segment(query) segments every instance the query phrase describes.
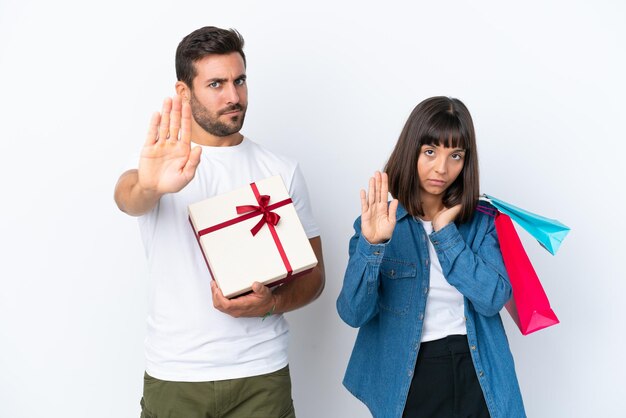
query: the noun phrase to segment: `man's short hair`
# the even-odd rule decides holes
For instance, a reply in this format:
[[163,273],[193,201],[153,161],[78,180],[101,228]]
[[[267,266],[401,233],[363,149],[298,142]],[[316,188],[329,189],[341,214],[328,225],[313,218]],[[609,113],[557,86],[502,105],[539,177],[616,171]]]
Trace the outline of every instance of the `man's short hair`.
[[191,89],[193,89],[193,80],[197,74],[194,63],[208,55],[215,54],[222,55],[237,52],[242,56],[245,66],[246,60],[243,50],[244,40],[240,33],[234,29],[223,29],[211,26],[207,26],[196,30],[184,37],[177,47],[175,61],[177,79],[183,82]]

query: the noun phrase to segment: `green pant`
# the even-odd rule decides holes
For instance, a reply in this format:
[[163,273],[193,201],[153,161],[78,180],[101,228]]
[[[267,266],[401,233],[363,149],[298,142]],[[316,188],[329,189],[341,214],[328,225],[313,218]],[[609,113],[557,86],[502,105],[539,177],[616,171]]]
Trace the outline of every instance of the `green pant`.
[[140,418],[296,418],[291,395],[291,385],[289,367],[287,366],[277,371],[263,375],[245,378],[208,382],[174,382],[160,380],[145,374],[143,396],[141,400],[142,413]]

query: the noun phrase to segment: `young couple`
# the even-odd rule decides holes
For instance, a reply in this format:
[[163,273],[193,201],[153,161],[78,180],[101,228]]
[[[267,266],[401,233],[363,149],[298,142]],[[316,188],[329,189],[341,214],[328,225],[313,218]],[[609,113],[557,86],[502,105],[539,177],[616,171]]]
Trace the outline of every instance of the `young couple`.
[[[153,116],[137,167],[122,173],[115,189],[115,201],[121,210],[138,218],[149,267],[149,305],[142,417],[204,418],[294,417],[287,353],[288,325],[281,314],[302,307],[319,296],[325,283],[320,232],[312,216],[304,179],[295,161],[275,154],[240,134],[247,107],[246,63],[241,34],[235,31],[206,26],[184,37],[176,52],[176,97],[164,101],[162,111]],[[525,417],[512,357],[498,311],[511,296],[511,288],[502,261],[493,219],[479,210],[478,162],[473,124],[467,108],[457,99],[434,97],[420,102],[411,114],[382,174],[377,171],[369,181],[369,191],[361,191],[361,210],[350,245],[350,257],[336,309],[347,324],[360,329],[343,383],[377,417]],[[276,174],[282,175],[319,262],[311,273],[272,290],[256,282],[251,294],[227,300],[209,276],[187,219],[187,205]]]

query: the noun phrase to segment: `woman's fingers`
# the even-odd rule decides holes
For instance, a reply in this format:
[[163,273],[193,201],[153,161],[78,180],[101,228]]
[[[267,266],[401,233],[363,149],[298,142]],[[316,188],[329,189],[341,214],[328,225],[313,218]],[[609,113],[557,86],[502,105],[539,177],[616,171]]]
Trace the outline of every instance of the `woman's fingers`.
[[376,202],[375,198],[376,194],[376,185],[374,177],[371,177],[369,181],[369,189],[367,198],[370,207],[371,206]]
[[[388,194],[388,174],[375,171],[374,176],[369,179],[368,192],[361,190],[360,195],[362,216],[368,214],[367,219],[374,231],[379,231],[386,230],[388,225],[395,224],[395,220],[398,203],[397,199],[393,199],[389,205],[387,204]],[[378,233],[374,232],[374,236]]]
[[388,216],[389,222],[391,223],[395,222],[397,209],[398,207],[399,202],[397,199],[393,199],[389,205],[389,209]]
[[375,199],[376,203],[380,203],[381,201],[381,193],[382,181],[381,174],[378,170],[375,173],[375,184],[376,188],[375,195]]
[[394,228],[397,209],[399,204],[397,199],[393,199],[388,206],[387,204],[388,194],[388,174],[375,171],[374,176],[369,179],[368,192],[364,190],[360,190],[360,195],[362,215],[362,233],[369,242],[381,242],[389,239]]
[[365,190],[361,189],[360,192],[361,207],[362,213],[363,215],[366,211],[367,212],[369,206],[368,205],[367,201],[366,194]]
[[388,174],[383,172],[381,176],[381,197],[380,202],[385,204],[387,203],[388,195]]

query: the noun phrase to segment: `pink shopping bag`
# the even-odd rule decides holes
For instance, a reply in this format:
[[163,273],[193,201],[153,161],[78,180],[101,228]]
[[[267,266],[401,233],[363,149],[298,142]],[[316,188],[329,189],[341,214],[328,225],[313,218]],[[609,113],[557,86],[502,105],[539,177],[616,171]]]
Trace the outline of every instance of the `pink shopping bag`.
[[527,255],[509,216],[499,212],[496,216],[495,223],[503,259],[513,290],[513,296],[506,305],[507,310],[524,336],[534,332],[559,323],[558,319],[550,306],[549,300]]

